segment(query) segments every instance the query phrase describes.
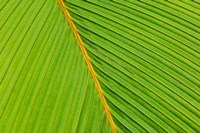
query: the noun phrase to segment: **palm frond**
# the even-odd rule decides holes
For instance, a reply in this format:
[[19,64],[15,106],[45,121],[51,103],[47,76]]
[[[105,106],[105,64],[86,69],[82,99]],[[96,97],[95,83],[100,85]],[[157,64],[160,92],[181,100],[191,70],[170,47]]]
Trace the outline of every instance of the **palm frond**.
[[109,1],[105,0],[57,0],[14,0],[3,0],[0,4],[1,15],[0,28],[1,26],[0,43],[0,133],[17,132],[15,133],[32,132],[63,132],[70,133],[72,132],[101,133],[116,132],[115,127],[119,133],[136,132],[200,132],[200,24],[200,5],[199,1],[183,0],[176,1],[170,0],[166,1],[162,0],[113,0]]

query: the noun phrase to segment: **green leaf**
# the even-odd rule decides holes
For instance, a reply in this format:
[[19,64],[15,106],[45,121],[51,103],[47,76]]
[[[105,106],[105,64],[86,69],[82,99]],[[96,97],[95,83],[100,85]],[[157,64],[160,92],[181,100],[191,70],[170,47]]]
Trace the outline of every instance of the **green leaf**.
[[[166,1],[162,0],[97,0],[64,0],[66,7],[62,5],[62,1],[50,0],[3,0],[0,4],[1,13],[0,30],[0,133],[17,132],[15,133],[32,132],[39,133],[48,132],[62,132],[101,133],[115,132],[115,126],[117,131],[126,133],[131,132],[191,132],[200,132],[200,4],[198,1],[184,0],[177,1],[171,0]],[[72,19],[67,15],[71,15]]]

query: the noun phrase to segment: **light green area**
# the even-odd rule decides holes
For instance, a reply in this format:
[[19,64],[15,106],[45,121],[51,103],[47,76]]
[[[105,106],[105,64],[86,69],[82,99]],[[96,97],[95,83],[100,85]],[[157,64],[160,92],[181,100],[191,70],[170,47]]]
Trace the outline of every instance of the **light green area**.
[[0,133],[7,133],[11,132],[16,133],[22,133],[26,132],[31,133],[58,133],[63,132],[67,133],[84,132],[90,133],[111,132],[111,128],[107,118],[95,86],[80,49],[64,15],[57,1],[53,0],[10,0],[4,2],[5,4],[1,11],[1,16],[0,27],[1,25],[0,44]]

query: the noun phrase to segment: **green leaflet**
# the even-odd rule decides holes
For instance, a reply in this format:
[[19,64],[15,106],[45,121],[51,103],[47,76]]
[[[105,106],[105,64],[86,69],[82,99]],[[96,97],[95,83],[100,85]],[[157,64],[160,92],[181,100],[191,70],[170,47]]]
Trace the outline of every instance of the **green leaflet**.
[[[194,11],[200,10],[190,6],[187,2],[179,1],[173,1],[169,2],[163,1],[146,1],[124,0],[110,1],[102,0],[98,1],[90,0],[85,1],[75,0],[66,0],[66,4],[89,53],[92,62],[97,73],[109,105],[111,109],[111,113],[116,124],[119,132],[196,132],[200,131],[200,65],[200,41],[199,14]],[[198,4],[193,2],[192,4]]]
[[1,21],[1,35],[0,74],[0,133],[15,132],[35,132],[37,133],[52,132],[112,132],[101,102],[95,87],[94,83],[75,38],[59,5],[56,1],[51,0],[47,1],[36,0],[32,1],[19,0],[15,1],[8,1],[1,11],[4,15]]

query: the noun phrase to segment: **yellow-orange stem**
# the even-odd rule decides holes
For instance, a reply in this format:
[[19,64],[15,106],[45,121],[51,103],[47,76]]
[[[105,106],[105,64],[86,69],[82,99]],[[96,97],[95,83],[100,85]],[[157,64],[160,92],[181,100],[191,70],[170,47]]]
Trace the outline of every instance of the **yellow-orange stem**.
[[71,16],[64,3],[63,0],[58,0],[59,3],[63,12],[65,15],[69,23],[76,38],[80,48],[82,52],[88,67],[89,71],[90,71],[94,81],[95,85],[100,96],[100,98],[102,102],[107,116],[112,129],[113,133],[117,133],[117,132],[114,121],[113,120],[106,101],[104,96],[103,91],[97,78],[96,73],[94,70],[94,69],[91,63],[85,47],[83,42],[78,32],[77,33],[77,29],[73,21],[72,20]]

